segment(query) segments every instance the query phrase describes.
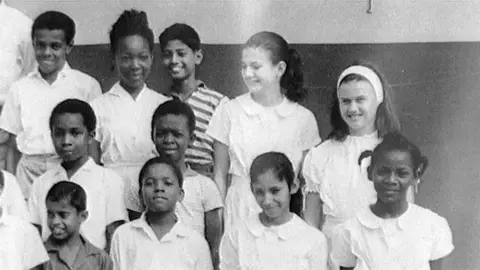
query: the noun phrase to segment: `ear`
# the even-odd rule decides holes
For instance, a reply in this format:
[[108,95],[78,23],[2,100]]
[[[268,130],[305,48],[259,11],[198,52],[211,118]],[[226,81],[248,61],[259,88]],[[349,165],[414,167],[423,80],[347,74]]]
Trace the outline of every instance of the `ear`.
[[82,211],[79,214],[81,223],[83,223],[86,219],[87,221],[88,215],[89,217],[89,212],[86,210]]
[[201,49],[199,49],[194,52],[195,59],[195,63],[196,65],[200,65],[203,59],[203,50]]
[[179,196],[180,194],[179,198],[178,202],[179,202],[183,201],[184,197],[184,193],[185,195],[184,190],[183,188],[180,189],[180,193]]
[[96,132],[94,129],[93,131],[89,131],[87,132],[88,140],[88,144],[90,144],[95,138]]
[[418,178],[422,177],[428,165],[428,159],[424,156],[422,156],[421,159],[421,161],[415,173],[417,175],[414,175]]
[[300,188],[300,183],[298,178],[297,176],[291,184],[290,187],[290,194],[292,195],[297,193]]
[[195,133],[193,131],[190,135],[190,141],[188,146],[190,146],[188,147],[192,146],[194,141],[195,141],[196,137]]
[[367,168],[367,175],[369,180],[372,181],[373,177],[373,169],[372,165],[369,165]]
[[74,41],[72,40],[68,45],[67,43],[66,54],[68,55],[71,51],[74,45]]
[[286,71],[286,69],[287,65],[285,61],[279,61],[277,64],[277,69],[279,78],[283,76]]

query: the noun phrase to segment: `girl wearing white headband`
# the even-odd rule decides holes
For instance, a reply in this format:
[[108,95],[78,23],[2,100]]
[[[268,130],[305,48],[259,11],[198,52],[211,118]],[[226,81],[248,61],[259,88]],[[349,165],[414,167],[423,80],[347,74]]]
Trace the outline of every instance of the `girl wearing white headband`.
[[[390,88],[382,74],[369,64],[354,64],[343,71],[337,81],[334,97],[335,101],[331,113],[331,124],[333,129],[329,136],[327,141],[312,149],[307,155],[304,162],[302,172],[306,182],[305,191],[306,192],[304,218],[309,224],[322,230],[327,237],[330,247],[335,228],[349,218],[359,209],[363,209],[376,200],[376,194],[372,182],[368,181],[365,161],[359,166],[358,161],[360,154],[366,150],[371,150],[380,143],[383,135],[390,131],[399,130],[399,122],[391,103]],[[331,262],[330,268],[338,270]]]

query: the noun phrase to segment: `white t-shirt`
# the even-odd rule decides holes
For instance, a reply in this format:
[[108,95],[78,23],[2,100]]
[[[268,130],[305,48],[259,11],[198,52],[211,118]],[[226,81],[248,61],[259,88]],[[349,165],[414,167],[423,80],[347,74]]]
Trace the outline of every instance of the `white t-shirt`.
[[0,206],[4,209],[11,215],[19,217],[28,221],[29,215],[27,206],[24,198],[15,176],[8,172],[2,170],[0,173],[2,173],[4,178],[4,184],[3,191],[0,191]]
[[383,219],[375,215],[369,208],[359,212],[356,216],[345,223],[339,228],[333,242],[332,260],[340,266],[352,267],[356,270],[378,270],[382,269],[397,270],[430,270],[429,262],[445,257],[453,251],[452,234],[446,219],[429,210],[410,203],[408,210],[398,218],[392,219]]
[[294,214],[292,219],[283,225],[269,227],[265,227],[261,222],[258,215],[254,216],[246,222],[238,224],[231,231],[227,231],[222,239],[220,247],[220,269],[225,270],[233,270],[237,269],[248,270],[260,269],[291,270],[327,270],[327,265],[328,249],[326,239],[322,232],[310,226],[300,218]]
[[98,165],[90,158],[69,180],[66,171],[60,164],[56,169],[49,170],[44,174],[33,184],[28,202],[30,213],[30,221],[35,224],[41,225],[42,229],[42,237],[45,242],[51,233],[47,223],[46,195],[53,185],[61,181],[70,181],[79,185],[85,190],[87,197],[87,210],[89,213],[87,220],[83,223],[80,229],[81,234],[89,240],[92,244],[101,249],[105,248],[106,242],[105,234],[107,225],[115,221],[128,220],[124,200],[124,189],[122,179],[112,171],[103,167]]

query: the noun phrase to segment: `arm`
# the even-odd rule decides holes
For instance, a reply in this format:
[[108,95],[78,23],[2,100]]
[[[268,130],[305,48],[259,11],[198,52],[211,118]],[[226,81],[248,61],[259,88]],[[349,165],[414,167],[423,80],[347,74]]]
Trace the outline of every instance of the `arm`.
[[9,133],[6,131],[0,129],[0,169],[8,170],[7,169],[7,157],[9,150],[9,143],[10,133]]
[[16,174],[16,169],[19,161],[22,155],[20,151],[18,149],[16,141],[16,135],[10,134],[9,139],[9,144],[7,156],[6,169],[13,174]]
[[328,245],[327,241],[325,237],[322,232],[314,231],[320,236],[316,240],[309,254],[308,260],[309,262],[309,269],[323,269],[327,270],[328,268]]
[[223,232],[223,218],[222,216],[223,208],[216,208],[205,213],[205,236],[210,248],[211,256],[214,269],[218,269],[219,263],[219,257],[218,253],[219,247]]
[[320,230],[322,229],[323,224],[324,220],[323,215],[323,203],[318,193],[309,192],[306,194],[305,203],[304,218],[307,223],[312,226]]
[[222,199],[225,200],[227,188],[228,188],[227,183],[228,172],[230,164],[230,159],[228,151],[228,146],[225,144],[215,140],[214,145],[214,180],[220,192]]
[[102,165],[101,162],[101,151],[100,142],[96,140],[92,140],[92,141],[89,145],[89,154],[94,160],[97,164]]
[[234,240],[234,236],[232,234],[233,231],[227,231],[225,235],[222,239],[219,250],[220,263],[219,270],[231,270],[240,269],[240,265],[238,252],[238,248]]
[[115,231],[118,227],[125,223],[125,221],[123,220],[120,220],[113,222],[106,226],[106,243],[105,250],[108,254],[110,250],[111,242],[112,238]]

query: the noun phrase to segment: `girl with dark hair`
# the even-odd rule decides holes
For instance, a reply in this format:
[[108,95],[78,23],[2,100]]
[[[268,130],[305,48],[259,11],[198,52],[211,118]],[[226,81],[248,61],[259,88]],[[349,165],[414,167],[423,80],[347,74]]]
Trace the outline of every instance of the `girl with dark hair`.
[[[288,43],[278,34],[270,32],[261,32],[252,36],[245,44],[242,53],[242,76],[249,92],[238,97],[226,103],[212,118],[207,133],[214,138],[214,154],[215,158],[214,167],[214,178],[222,195],[226,196],[225,205],[225,229],[254,213],[258,213],[260,209],[250,189],[250,179],[248,171],[254,158],[260,154],[271,151],[277,151],[285,153],[292,162],[296,175],[303,159],[303,154],[321,141],[319,135],[317,123],[312,112],[297,103],[305,97],[306,92],[303,83],[303,75],[301,67],[301,58],[297,51],[289,47]],[[227,184],[227,174],[232,174],[229,188]]]

